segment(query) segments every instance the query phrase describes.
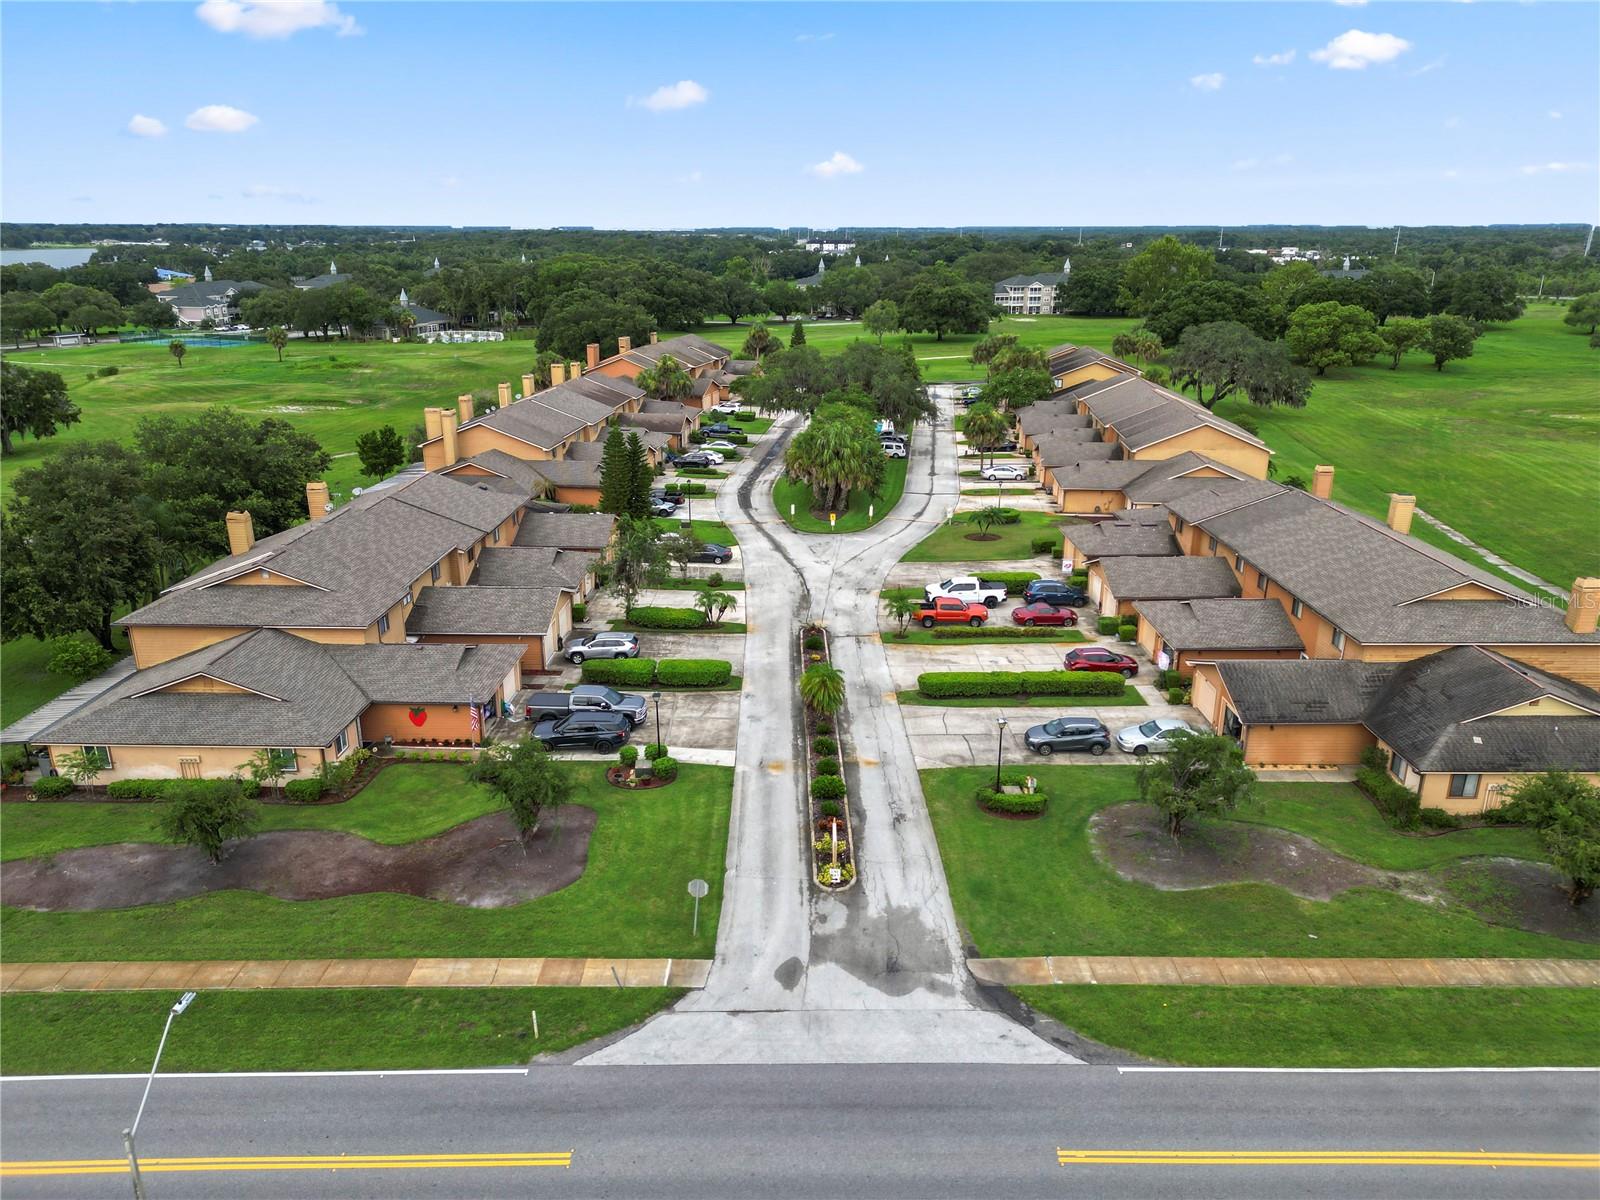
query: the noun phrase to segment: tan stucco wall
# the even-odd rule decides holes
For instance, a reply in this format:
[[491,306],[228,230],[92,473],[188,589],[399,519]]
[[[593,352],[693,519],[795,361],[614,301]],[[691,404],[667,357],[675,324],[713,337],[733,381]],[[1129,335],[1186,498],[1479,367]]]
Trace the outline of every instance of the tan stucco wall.
[[554,498],[558,501],[566,503],[591,505],[598,506],[601,498],[601,490],[597,487],[557,487],[554,492]]
[[1063,373],[1052,375],[1057,391],[1088,381],[1110,379],[1124,373],[1102,363],[1093,363]]
[[245,695],[252,694],[249,690],[219,679],[204,675],[199,675],[188,679],[180,680],[159,690],[164,693],[238,694]]
[[[183,777],[180,759],[198,758],[201,778],[225,778],[242,774],[241,768],[261,747],[111,746],[112,768],[98,776],[96,786],[123,779],[159,779]],[[316,773],[324,761],[335,761],[335,756],[330,747],[296,747],[299,770],[285,779],[304,778]],[[59,763],[60,755],[81,749],[75,745],[53,745],[48,747],[52,763]],[[348,748],[358,747],[361,722],[357,721],[347,727]]]
[[[516,439],[485,426],[477,426],[457,433],[457,459],[469,458],[495,448],[524,461],[547,460],[564,456],[565,444],[550,451]],[[445,466],[443,440],[433,440],[422,447],[424,465],[432,472]]]
[[247,631],[239,627],[150,626],[128,626],[129,644],[137,667],[143,669],[172,659]]
[[424,644],[478,645],[483,644],[521,644],[526,647],[521,660],[521,669],[526,672],[534,672],[542,670],[546,661],[545,652],[547,644],[554,652],[553,635],[548,633],[541,637],[474,634],[430,634],[421,636],[418,641]]
[[1254,767],[1309,767],[1348,766],[1359,762],[1361,751],[1377,741],[1372,734],[1361,724],[1295,724],[1291,725],[1255,725],[1245,727],[1244,754],[1246,763]]
[[[364,713],[361,722],[364,739],[373,742],[381,742],[387,737],[392,737],[396,743],[433,740],[440,742],[465,739],[477,743],[481,735],[474,735],[470,728],[470,709],[468,705],[433,704],[420,706],[426,713],[424,724],[418,727],[409,718],[410,706],[398,704],[375,704]],[[500,700],[498,690],[495,699],[497,712]]]
[[1056,504],[1061,511],[1073,514],[1089,514],[1111,512],[1126,506],[1126,498],[1120,490],[1093,491],[1089,490],[1065,490],[1055,483],[1053,477],[1048,484]]
[[1189,451],[1204,455],[1258,479],[1265,479],[1271,453],[1265,449],[1243,441],[1222,430],[1207,426],[1177,436],[1133,452],[1130,457],[1137,461],[1149,461],[1170,459]]
[[[1449,797],[1450,773],[1439,772],[1413,776],[1411,784],[1418,792],[1423,807],[1437,807],[1456,814],[1470,815],[1498,807],[1506,801],[1506,791],[1528,776],[1515,774],[1481,774],[1476,797]],[[1600,784],[1600,774],[1588,774],[1581,776],[1592,783]]]
[[267,585],[299,587],[307,586],[302,582],[269,570],[262,568],[248,571],[213,586],[238,586]]

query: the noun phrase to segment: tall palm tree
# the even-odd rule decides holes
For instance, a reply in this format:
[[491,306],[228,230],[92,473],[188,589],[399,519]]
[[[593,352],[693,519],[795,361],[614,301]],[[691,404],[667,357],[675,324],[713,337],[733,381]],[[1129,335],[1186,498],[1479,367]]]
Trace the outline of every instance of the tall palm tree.
[[898,632],[902,635],[906,632],[909,623],[920,610],[921,606],[915,598],[900,596],[888,596],[883,598],[882,602],[890,618],[897,623]]
[[991,453],[1005,440],[1010,427],[1003,416],[989,402],[981,402],[971,407],[963,420],[962,431],[968,443],[980,451],[980,469],[983,464],[984,451]]
[[641,371],[635,380],[637,386],[661,400],[683,401],[691,395],[693,390],[693,379],[675,358],[669,354],[662,356],[654,366]]

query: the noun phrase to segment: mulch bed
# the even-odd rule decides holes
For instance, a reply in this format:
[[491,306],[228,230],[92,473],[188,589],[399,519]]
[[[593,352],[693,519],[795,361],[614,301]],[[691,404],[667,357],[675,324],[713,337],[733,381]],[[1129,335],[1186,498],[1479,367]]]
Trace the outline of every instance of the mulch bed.
[[606,775],[607,782],[613,786],[623,790],[638,791],[650,790],[670,785],[675,780],[665,780],[650,776],[641,776],[636,772],[625,774],[621,767],[612,767],[607,770]]
[[345,832],[314,830],[270,831],[234,844],[224,862],[213,864],[195,848],[131,842],[77,849],[5,864],[6,904],[41,911],[88,911],[164,903],[219,890],[252,890],[286,900],[314,900],[377,892],[393,892],[480,908],[507,907],[550,894],[576,881],[584,873],[596,812],[580,805],[565,805],[548,815],[524,846],[509,813],[495,813],[469,821],[435,837],[403,845],[385,845]]

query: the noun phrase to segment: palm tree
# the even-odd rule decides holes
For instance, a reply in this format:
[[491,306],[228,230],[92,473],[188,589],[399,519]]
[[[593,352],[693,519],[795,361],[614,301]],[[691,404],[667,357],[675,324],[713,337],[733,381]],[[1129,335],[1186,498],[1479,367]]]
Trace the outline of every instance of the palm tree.
[[722,591],[702,590],[694,597],[693,606],[704,615],[708,624],[715,625],[720,623],[724,613],[735,605],[736,601],[732,595]]
[[980,469],[983,464],[982,460],[984,451],[991,452],[1004,441],[1009,431],[1009,426],[1004,417],[989,402],[981,402],[972,406],[964,419],[962,429],[968,443],[980,451]]
[[839,511],[847,505],[851,491],[878,489],[883,480],[886,461],[881,446],[864,412],[829,411],[823,409],[791,442],[785,453],[785,474],[789,479],[806,484],[811,490],[814,503],[820,511]]
[[282,325],[273,325],[267,330],[266,341],[277,351],[277,360],[281,363],[283,359],[283,353],[288,341],[288,333]]
[[185,342],[180,339],[174,339],[169,342],[168,350],[176,360],[180,368],[187,350]]
[[746,358],[752,358],[759,362],[770,352],[781,348],[781,342],[767,327],[764,323],[758,323],[747,337],[741,350],[741,355]]
[[815,663],[806,669],[800,680],[800,691],[802,700],[812,711],[825,715],[831,715],[842,707],[844,700],[844,679],[841,673],[829,663]]
[[1142,329],[1135,333],[1136,348],[1134,352],[1144,363],[1150,363],[1160,356],[1164,349],[1162,339],[1153,331]]
[[882,601],[890,617],[897,623],[898,633],[903,636],[906,632],[909,623],[921,609],[920,602],[910,597],[900,596],[884,596]]
[[1018,341],[1017,335],[1007,334],[996,334],[984,338],[975,345],[970,356],[972,363],[986,366],[986,376],[990,365],[996,356],[1015,345]]
[[641,371],[634,381],[637,386],[658,399],[682,401],[689,397],[693,390],[693,379],[674,357],[668,354],[662,356],[654,366]]
[[978,527],[977,540],[991,540],[990,529],[1001,520],[1001,513],[998,506],[985,506],[967,514],[968,522]]
[[1138,335],[1130,331],[1117,334],[1112,338],[1111,349],[1112,356],[1125,360],[1138,356],[1139,346]]

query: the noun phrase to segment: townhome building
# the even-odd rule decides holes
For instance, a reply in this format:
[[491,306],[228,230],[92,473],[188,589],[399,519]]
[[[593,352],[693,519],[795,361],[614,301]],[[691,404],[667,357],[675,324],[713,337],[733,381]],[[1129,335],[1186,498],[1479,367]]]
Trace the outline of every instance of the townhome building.
[[1030,274],[1019,274],[997,281],[994,286],[993,297],[996,307],[1012,315],[1050,315],[1058,312],[1070,271],[1070,260],[1067,260],[1062,271]]
[[663,357],[671,356],[688,374],[693,382],[692,394],[683,401],[686,406],[703,411],[730,398],[733,381],[754,367],[748,360],[735,360],[730,350],[697,335],[684,335],[660,341],[653,332],[649,343],[635,348],[630,337],[618,337],[618,353],[602,360],[598,342],[587,346],[589,374],[634,380],[641,372],[656,366]]

